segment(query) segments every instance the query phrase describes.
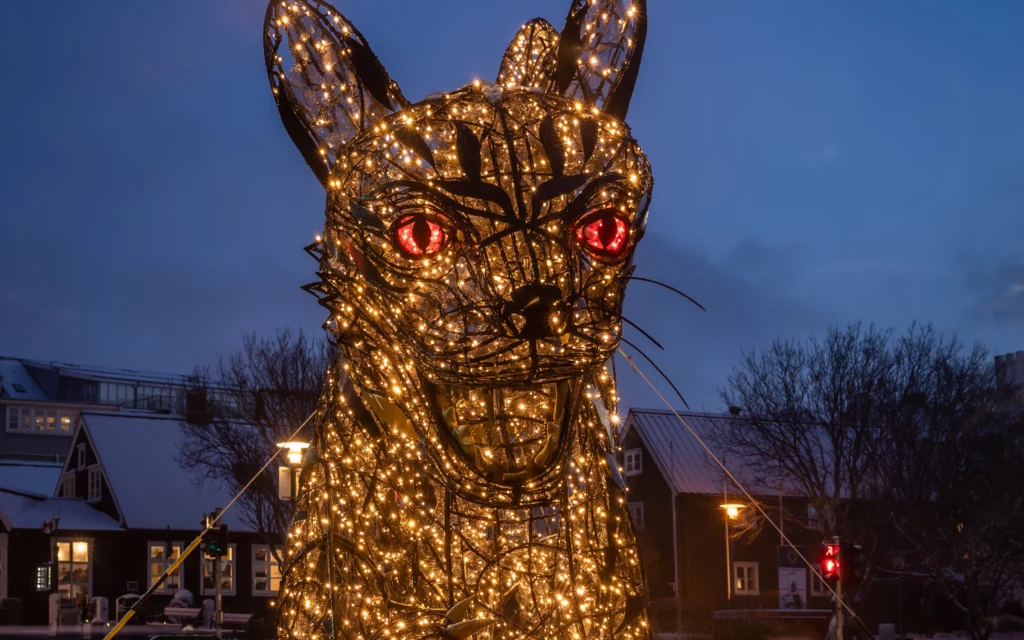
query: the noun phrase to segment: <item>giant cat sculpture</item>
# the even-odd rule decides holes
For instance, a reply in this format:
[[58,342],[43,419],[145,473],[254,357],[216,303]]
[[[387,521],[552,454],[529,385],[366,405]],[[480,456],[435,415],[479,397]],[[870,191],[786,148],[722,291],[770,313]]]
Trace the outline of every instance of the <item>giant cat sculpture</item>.
[[279,637],[365,639],[410,638],[566,640],[648,638],[645,582],[616,455],[617,421],[612,356],[620,340],[622,303],[636,245],[644,232],[652,184],[650,166],[624,123],[647,34],[644,0],[574,0],[561,32],[539,18],[522,27],[505,54],[495,83],[476,83],[412,103],[405,98],[354,26],[333,7],[317,0],[276,0],[268,7],[263,43],[271,85],[285,128],[327,192],[325,232],[307,249],[320,261],[319,282],[308,287],[331,313],[326,327],[340,352],[316,416],[312,447],[304,465],[279,603]]

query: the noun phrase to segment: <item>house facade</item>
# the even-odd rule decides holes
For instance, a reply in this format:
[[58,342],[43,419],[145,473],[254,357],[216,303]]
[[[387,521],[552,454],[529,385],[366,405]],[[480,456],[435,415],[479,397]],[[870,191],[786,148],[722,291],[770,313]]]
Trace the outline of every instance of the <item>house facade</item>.
[[[824,537],[806,500],[785,491],[759,489],[754,496],[780,525],[790,546],[774,528],[767,524],[716,464],[679,418],[706,441],[723,420],[737,420],[730,416],[665,411],[631,409],[622,430],[623,468],[629,490],[629,509],[636,526],[647,575],[655,629],[674,630],[710,616],[712,612],[732,609],[778,611],[780,616],[829,618],[832,598],[817,572]],[[813,568],[807,567],[798,556],[807,557]]]
[[[196,485],[190,472],[183,469],[177,458],[182,437],[181,417],[126,410],[97,412],[82,411],[68,439],[68,450],[50,495],[20,489],[0,488],[0,546],[5,556],[0,573],[0,598],[20,598],[26,624],[46,624],[50,590],[36,590],[39,567],[56,560],[53,588],[67,601],[106,597],[113,617],[118,596],[146,591],[202,529],[203,515],[227,504],[232,497],[223,486]],[[227,512],[221,521],[228,525],[229,555],[221,560],[225,611],[269,614],[279,586],[281,549],[247,525],[236,509]],[[179,589],[191,591],[196,606],[214,593],[214,561],[196,550],[158,593],[147,611],[157,615]]]
[[[87,410],[113,410],[128,409],[164,415],[185,415],[190,380],[188,376],[89,366],[0,356],[0,460],[61,461],[68,450],[70,439],[79,414]],[[232,395],[212,388],[204,394],[203,401],[232,403]]]

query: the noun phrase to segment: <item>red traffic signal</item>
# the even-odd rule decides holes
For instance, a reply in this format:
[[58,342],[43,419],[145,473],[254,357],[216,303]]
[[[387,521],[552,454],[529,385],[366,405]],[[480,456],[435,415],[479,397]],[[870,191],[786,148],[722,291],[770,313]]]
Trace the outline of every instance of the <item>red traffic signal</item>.
[[839,579],[840,565],[840,544],[826,543],[824,546],[824,551],[821,560],[821,568],[823,577],[830,580],[835,580]]

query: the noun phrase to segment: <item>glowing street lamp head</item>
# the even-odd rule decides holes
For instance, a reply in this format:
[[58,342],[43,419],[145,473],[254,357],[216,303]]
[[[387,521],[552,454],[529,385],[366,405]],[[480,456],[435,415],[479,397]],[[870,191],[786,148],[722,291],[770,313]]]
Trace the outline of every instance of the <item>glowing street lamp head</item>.
[[725,503],[720,505],[720,508],[724,509],[728,518],[731,519],[737,519],[740,512],[746,505],[742,503]]
[[309,443],[305,442],[291,441],[283,442],[277,444],[278,448],[286,449],[286,454],[289,464],[296,466],[301,464],[304,450],[309,447]]

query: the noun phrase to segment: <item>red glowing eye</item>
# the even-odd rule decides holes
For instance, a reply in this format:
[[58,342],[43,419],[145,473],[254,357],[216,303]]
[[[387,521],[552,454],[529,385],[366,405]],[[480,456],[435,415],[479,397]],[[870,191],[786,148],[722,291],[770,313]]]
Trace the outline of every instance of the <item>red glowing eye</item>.
[[436,221],[421,215],[411,215],[400,220],[395,228],[395,236],[398,247],[406,257],[415,258],[427,257],[437,253],[444,245],[447,235],[443,227]]
[[587,216],[576,229],[576,240],[593,252],[602,255],[613,257],[621,255],[628,245],[628,238],[629,234],[627,221],[610,210],[606,210],[594,216]]

